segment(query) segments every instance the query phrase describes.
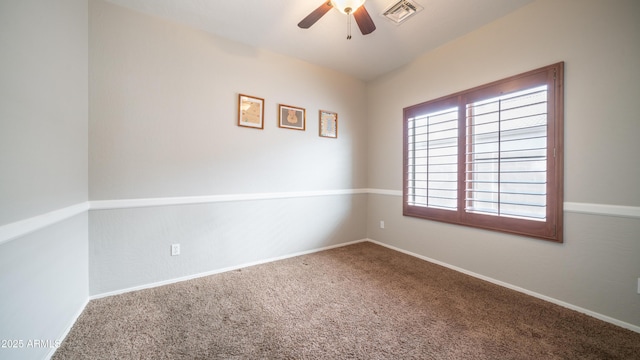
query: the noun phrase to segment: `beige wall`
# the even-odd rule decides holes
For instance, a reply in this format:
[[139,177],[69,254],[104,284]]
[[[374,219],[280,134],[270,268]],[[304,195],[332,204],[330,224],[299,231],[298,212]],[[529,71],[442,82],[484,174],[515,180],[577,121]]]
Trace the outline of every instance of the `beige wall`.
[[[142,14],[103,1],[92,1],[90,25],[90,199],[96,200],[225,194],[339,189],[365,187],[366,183],[365,124],[364,120],[365,98],[363,82],[301,61],[221,39],[198,30]],[[265,130],[260,130],[237,127],[237,93],[265,98]],[[283,129],[277,126],[278,103],[306,108],[306,132]],[[327,139],[318,137],[318,113],[320,109],[339,113],[339,139]]]
[[[90,273],[91,295],[98,295],[204,273],[366,238],[366,195],[351,191],[366,186],[365,84],[359,80],[294,59],[221,39],[207,33],[101,1],[90,1],[90,68],[89,173],[92,208],[90,212]],[[237,98],[239,93],[265,98],[265,129],[259,130],[237,127]],[[306,131],[278,128],[278,103],[306,109]],[[338,112],[339,116],[338,139],[318,137],[318,113],[320,109]],[[168,250],[173,243],[181,243],[182,255],[173,258]],[[129,208],[126,199],[141,199],[144,206]],[[225,202],[209,201],[214,196],[224,196]],[[172,204],[176,197],[187,200],[177,205]]]
[[[424,55],[407,66],[368,84],[288,57],[233,43],[186,27],[97,0],[85,1],[0,1],[0,77],[0,265],[0,293],[7,294],[0,302],[0,338],[58,339],[89,297],[181,278],[367,238],[626,323],[640,326],[640,295],[636,294],[640,265],[638,167],[634,157],[640,150],[637,99],[640,90],[637,60],[640,56],[640,4],[636,1],[542,0]],[[559,61],[566,61],[565,172],[565,244],[561,244],[403,217],[401,207],[402,107]],[[237,94],[241,92],[266,98],[265,131],[236,127]],[[276,127],[278,103],[304,107],[308,113],[305,133]],[[317,136],[317,110],[335,110],[340,116],[339,139],[322,139]],[[38,218],[41,214],[71,206],[72,219]],[[12,238],[13,230],[35,219],[44,226]],[[40,358],[49,348],[11,354],[11,358]],[[182,243],[182,256],[168,256],[171,243]],[[37,301],[48,298],[46,307]]]
[[31,1],[0,1],[0,205],[0,226],[72,205],[87,200],[87,36],[86,3],[82,1]]
[[[538,0],[522,9],[422,56],[403,68],[368,84],[369,141],[368,178],[370,188],[396,191],[396,195],[374,195],[370,197],[368,234],[370,238],[485,276],[636,325],[640,325],[640,297],[637,293],[637,279],[640,275],[640,222],[638,217],[619,217],[608,214],[588,215],[575,211],[594,203],[598,209],[607,209],[606,204],[623,206],[637,214],[640,201],[638,182],[640,171],[636,157],[640,152],[640,121],[637,103],[640,92],[640,73],[637,66],[640,53],[640,3],[636,1]],[[572,211],[565,211],[565,243],[560,245],[538,240],[402,217],[402,200],[398,194],[402,188],[402,111],[404,107],[547,65],[565,60],[565,200]],[[386,229],[379,229],[379,220],[386,220]]]

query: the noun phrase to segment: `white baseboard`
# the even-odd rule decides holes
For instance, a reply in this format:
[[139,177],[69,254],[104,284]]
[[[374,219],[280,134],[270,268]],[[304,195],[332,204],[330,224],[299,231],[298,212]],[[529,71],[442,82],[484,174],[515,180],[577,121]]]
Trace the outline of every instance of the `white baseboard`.
[[548,302],[576,311],[615,325],[635,332],[640,333],[640,327],[587,309],[541,294],[495,279],[440,261],[387,244],[370,239],[366,240],[381,246],[406,254],[453,270],[500,286],[523,293]]
[[294,257],[318,252],[350,245],[367,241],[367,239],[361,239],[363,240],[358,240],[334,245],[285,255],[248,263],[245,263],[201,273],[161,281],[113,291],[97,294],[90,296],[90,300],[102,298],[126,293],[130,292],[162,286],[203,277],[223,273],[253,266],[263,264]]
[[[90,300],[91,299],[87,298],[82,305],[76,312],[67,326],[61,335],[57,337],[61,344],[66,337],[67,337],[73,326],[77,321],[80,316],[84,311]],[[57,349],[58,348],[52,348],[49,352],[45,357],[46,360],[49,360],[53,356]]]

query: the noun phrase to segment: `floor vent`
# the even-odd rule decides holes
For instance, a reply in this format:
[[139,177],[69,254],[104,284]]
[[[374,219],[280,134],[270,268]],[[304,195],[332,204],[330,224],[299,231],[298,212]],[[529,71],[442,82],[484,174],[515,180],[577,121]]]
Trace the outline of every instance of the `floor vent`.
[[385,17],[394,23],[398,25],[402,23],[417,13],[424,9],[424,8],[412,0],[401,0],[394,3],[387,8],[382,14]]

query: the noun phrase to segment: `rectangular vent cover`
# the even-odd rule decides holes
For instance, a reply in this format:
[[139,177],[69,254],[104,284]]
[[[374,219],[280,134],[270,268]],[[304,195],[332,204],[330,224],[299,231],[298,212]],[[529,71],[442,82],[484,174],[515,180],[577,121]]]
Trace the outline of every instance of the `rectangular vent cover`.
[[424,8],[412,0],[401,0],[396,2],[391,5],[384,11],[382,15],[396,24],[401,24],[409,18],[422,10]]

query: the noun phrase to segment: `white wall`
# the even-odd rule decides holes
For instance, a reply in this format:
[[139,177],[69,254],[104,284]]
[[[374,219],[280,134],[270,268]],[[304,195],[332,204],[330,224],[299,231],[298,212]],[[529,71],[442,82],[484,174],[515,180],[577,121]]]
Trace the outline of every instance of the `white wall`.
[[[366,195],[351,191],[366,186],[365,84],[359,80],[297,60],[218,38],[207,33],[101,1],[90,1],[90,91],[89,156],[90,200],[100,208],[90,212],[90,258],[91,294],[95,295],[285,255],[366,238]],[[239,93],[265,98],[265,129],[261,130],[237,127],[237,98]],[[306,108],[306,131],[284,129],[277,126],[278,103]],[[320,109],[339,113],[338,139],[318,137],[318,113]],[[172,206],[126,208],[126,199],[152,199],[157,206],[173,203],[175,197],[188,197],[188,201]],[[224,203],[190,204],[213,196],[228,196]],[[182,256],[168,256],[171,243],[182,244]],[[292,194],[292,199],[273,198],[258,200],[265,194]]]
[[[0,295],[0,339],[22,341],[22,348],[0,348],[0,359],[39,359],[54,351],[56,341],[60,341],[88,300],[88,214],[76,208],[85,208],[88,197],[87,163],[88,75],[88,11],[86,1],[56,0],[0,1]],[[72,209],[60,217],[56,211],[61,209]],[[45,345],[29,344],[32,340],[46,341]]]
[[[372,195],[369,199],[368,236],[373,239],[465,270],[535,292],[626,323],[640,326],[640,297],[637,293],[637,279],[640,275],[640,192],[638,185],[640,170],[636,157],[640,152],[640,122],[637,102],[640,91],[640,73],[637,68],[640,50],[640,3],[633,0],[602,1],[598,0],[538,0],[522,9],[420,57],[407,66],[368,85],[369,141],[369,188],[392,190],[391,195]],[[561,244],[403,217],[400,193],[402,186],[402,109],[408,106],[557,62],[565,60],[565,243]],[[617,212],[637,214],[633,217],[612,216]],[[602,214],[585,214],[580,212],[594,208]],[[377,226],[381,219],[387,221],[384,231]],[[603,205],[614,205],[613,212]]]

